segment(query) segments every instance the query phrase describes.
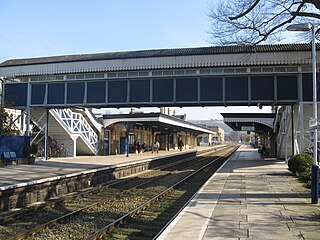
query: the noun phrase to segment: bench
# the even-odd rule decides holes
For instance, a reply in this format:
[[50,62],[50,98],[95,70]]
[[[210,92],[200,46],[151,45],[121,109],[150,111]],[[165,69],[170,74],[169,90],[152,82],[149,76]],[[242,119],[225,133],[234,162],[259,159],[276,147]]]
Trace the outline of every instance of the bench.
[[18,164],[18,160],[15,152],[3,152],[3,159],[5,162],[5,166],[7,166],[9,162],[10,163],[11,163],[15,161],[17,166]]

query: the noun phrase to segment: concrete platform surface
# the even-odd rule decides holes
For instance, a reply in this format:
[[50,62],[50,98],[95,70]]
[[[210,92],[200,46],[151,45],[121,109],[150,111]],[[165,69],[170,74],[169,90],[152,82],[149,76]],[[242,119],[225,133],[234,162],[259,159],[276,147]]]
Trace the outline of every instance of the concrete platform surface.
[[[0,168],[0,191],[16,185],[22,185],[30,182],[60,177],[69,174],[84,172],[93,169],[103,168],[117,166],[124,164],[133,163],[139,161],[148,160],[161,157],[188,152],[201,150],[209,148],[209,146],[200,146],[190,149],[183,149],[182,153],[178,150],[162,151],[158,153],[146,152],[138,154],[131,153],[127,158],[125,154],[118,155],[102,156],[81,156],[74,158],[52,158],[48,160],[37,159],[34,165],[9,165],[9,166]],[[214,148],[217,146],[210,146],[210,148]]]
[[319,205],[310,204],[310,189],[305,188],[303,184],[290,174],[284,161],[272,159],[262,159],[256,150],[246,146],[242,146],[238,150],[201,189],[189,204],[177,217],[158,238],[158,240],[169,239],[181,240],[188,239],[282,239],[320,239],[320,210]]

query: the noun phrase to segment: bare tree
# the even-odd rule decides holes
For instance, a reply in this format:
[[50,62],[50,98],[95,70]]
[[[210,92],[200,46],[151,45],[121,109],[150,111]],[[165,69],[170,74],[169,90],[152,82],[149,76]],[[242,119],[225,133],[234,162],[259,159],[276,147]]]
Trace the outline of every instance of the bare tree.
[[213,44],[225,45],[236,44],[257,44],[264,41],[273,42],[281,40],[281,34],[289,24],[304,22],[313,22],[316,26],[320,26],[320,0],[229,0],[219,0],[219,3],[210,5],[210,11],[208,15],[211,21],[211,28],[210,32],[211,36],[211,40]]

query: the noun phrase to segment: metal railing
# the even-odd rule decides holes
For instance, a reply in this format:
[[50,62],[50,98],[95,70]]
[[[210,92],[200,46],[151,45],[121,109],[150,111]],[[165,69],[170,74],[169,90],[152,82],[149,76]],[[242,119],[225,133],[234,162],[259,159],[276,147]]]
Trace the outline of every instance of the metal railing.
[[92,148],[95,152],[97,151],[98,147],[98,136],[96,133],[87,121],[82,114],[73,112],[69,109],[51,109],[50,112],[59,118],[68,129],[69,130],[71,134],[80,134]]

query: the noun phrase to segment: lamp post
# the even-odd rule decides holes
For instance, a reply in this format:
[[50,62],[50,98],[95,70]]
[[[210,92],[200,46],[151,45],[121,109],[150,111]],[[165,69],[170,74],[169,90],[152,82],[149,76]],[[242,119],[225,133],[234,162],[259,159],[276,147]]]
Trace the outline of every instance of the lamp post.
[[1,107],[4,108],[4,89],[5,91],[4,87],[5,89],[4,83],[5,85],[5,77],[1,76],[0,75],[1,87],[1,91],[0,89],[1,93],[1,97],[0,104],[1,102]]
[[[5,78],[1,76],[0,75],[1,87],[1,98],[0,102],[1,106],[0,107],[0,111],[4,113],[4,86]],[[4,125],[4,120],[2,116],[0,118],[0,125],[1,131],[3,131]]]
[[317,162],[317,107],[317,97],[316,74],[316,55],[315,32],[315,26],[311,23],[302,23],[300,24],[293,24],[287,27],[288,32],[289,31],[308,31],[312,30],[312,72],[313,78],[312,76],[313,82],[313,118],[311,122],[313,122],[315,126],[313,126],[313,155],[312,178],[312,182],[311,193],[312,197],[311,201],[313,205],[318,203],[319,192],[318,183],[319,179],[318,170],[319,168]]

